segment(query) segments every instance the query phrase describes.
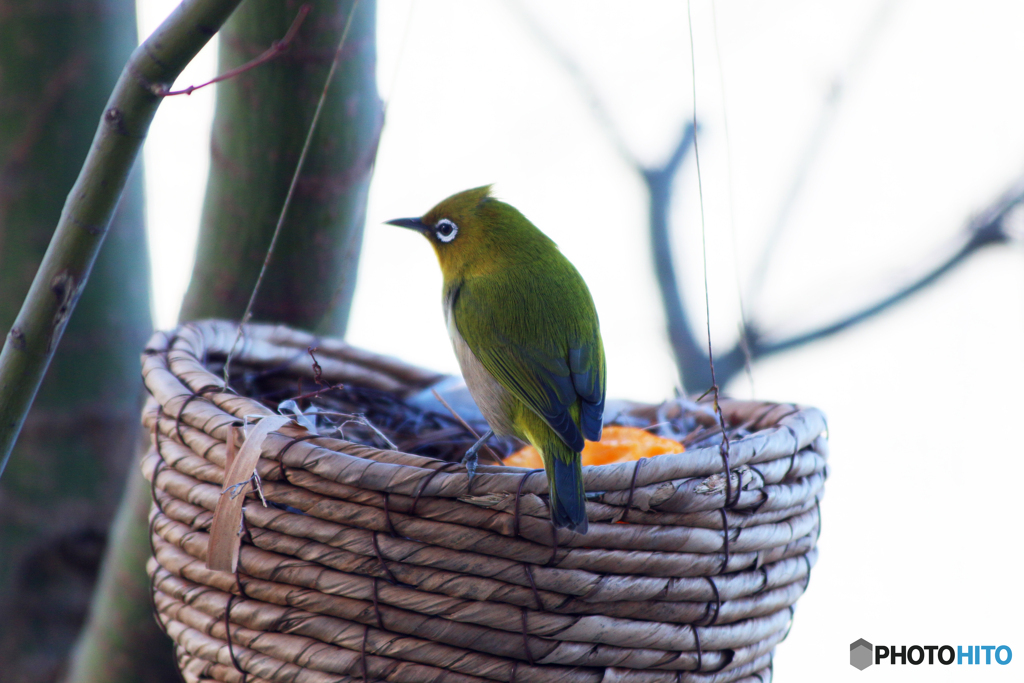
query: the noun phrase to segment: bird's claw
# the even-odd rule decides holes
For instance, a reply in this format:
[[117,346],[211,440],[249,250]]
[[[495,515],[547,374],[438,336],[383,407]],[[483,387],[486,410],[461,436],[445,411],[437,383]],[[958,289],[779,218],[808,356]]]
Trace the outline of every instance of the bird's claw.
[[469,479],[469,488],[471,489],[473,478],[475,477],[478,465],[478,453],[480,449],[493,434],[493,430],[488,430],[488,432],[478,439],[466,452],[463,458],[462,463],[466,466]]
[[479,459],[478,454],[478,449],[472,449],[467,451],[462,461],[466,468],[471,483],[476,474]]

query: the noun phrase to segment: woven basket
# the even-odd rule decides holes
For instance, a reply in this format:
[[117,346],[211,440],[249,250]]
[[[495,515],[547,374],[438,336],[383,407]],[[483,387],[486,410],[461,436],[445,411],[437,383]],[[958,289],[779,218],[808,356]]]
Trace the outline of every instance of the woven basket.
[[[652,683],[770,681],[773,649],[788,634],[795,602],[805,589],[816,557],[820,497],[828,469],[824,416],[816,409],[767,403],[724,400],[721,407],[729,426],[743,426],[746,436],[733,438],[726,463],[717,445],[628,463],[584,468],[590,530],[585,537],[551,527],[546,499],[546,478],[523,469],[482,465],[469,491],[464,467],[441,460],[329,438],[297,438],[274,432],[264,441],[257,469],[269,507],[248,493],[236,574],[206,568],[210,525],[222,490],[229,432],[243,421],[275,413],[258,401],[229,392],[215,373],[235,339],[236,327],[226,322],[202,322],[154,335],[143,356],[144,381],[151,395],[142,417],[154,440],[142,467],[153,488],[151,577],[157,618],[175,643],[185,681],[322,683],[326,681]],[[248,326],[231,363],[249,373],[274,373],[313,385],[308,347],[315,345],[325,381],[351,383],[404,397],[438,382],[440,376],[333,341],[280,327]],[[636,406],[630,414],[655,420],[655,406]]]

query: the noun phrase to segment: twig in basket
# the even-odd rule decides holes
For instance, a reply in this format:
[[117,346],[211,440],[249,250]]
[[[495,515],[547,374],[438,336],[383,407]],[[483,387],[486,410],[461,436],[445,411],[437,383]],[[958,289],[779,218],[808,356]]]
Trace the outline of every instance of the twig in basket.
[[341,383],[325,387],[316,391],[293,397],[290,399],[296,401],[307,399],[317,398],[327,392],[338,389],[343,389],[344,385]]
[[348,418],[337,427],[338,431],[344,436],[343,427],[350,423],[360,424],[369,428],[386,443],[389,448],[393,450],[400,450],[395,444],[363,414],[355,414],[327,411],[321,411],[317,414],[324,416],[334,416]]
[[[439,393],[436,389],[432,389],[433,396],[452,414],[454,419],[462,425],[475,439],[479,440],[480,436],[448,403]],[[502,459],[488,446],[485,443],[482,448],[494,459],[497,464],[503,464]]]
[[261,478],[258,472],[254,471],[251,480],[253,484],[253,487],[259,496],[264,507],[268,507],[267,502],[262,489]]
[[319,349],[316,347],[307,347],[307,351],[312,359],[312,367],[314,375],[314,380],[317,385],[323,387],[324,383],[322,375],[322,368],[319,364],[313,352]]
[[711,387],[710,387],[694,400],[695,403],[699,403],[703,399],[713,392],[717,391],[717,386],[713,383]]
[[239,482],[230,486],[222,492],[222,494],[227,493],[230,499],[234,499],[240,494],[242,490],[249,482],[248,480],[243,482]]
[[[305,393],[291,398],[291,400],[298,401],[305,399],[311,399],[320,397],[323,393],[338,389],[344,388],[343,383],[338,383],[334,385],[330,385],[323,379],[322,368],[319,364],[314,354],[318,347],[307,347],[307,351],[312,359],[312,368],[314,376],[314,380],[321,388],[313,392]],[[300,379],[300,392],[301,390],[301,377]]]
[[398,448],[389,438],[362,414],[358,414],[354,416],[355,420],[354,421],[368,427],[377,435],[393,450],[398,450]]

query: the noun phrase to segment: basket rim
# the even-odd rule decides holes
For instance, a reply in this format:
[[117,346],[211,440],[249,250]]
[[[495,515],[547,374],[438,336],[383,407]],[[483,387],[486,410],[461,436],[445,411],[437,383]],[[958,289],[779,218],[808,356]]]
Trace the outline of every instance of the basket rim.
[[[819,409],[795,404],[722,398],[719,405],[730,423],[752,422],[753,433],[730,442],[727,465],[717,445],[623,463],[583,467],[585,489],[626,496],[642,510],[666,497],[665,485],[722,473],[724,464],[736,479],[733,489],[742,484],[735,471],[773,460],[793,458],[817,440],[823,446],[828,423]],[[143,376],[146,387],[165,413],[185,421],[198,421],[209,434],[220,437],[236,421],[276,414],[256,399],[240,396],[225,388],[223,379],[209,371],[204,363],[212,356],[225,356],[233,344],[239,326],[227,320],[207,320],[185,323],[172,330],[155,332],[143,352]],[[463,465],[407,453],[379,449],[331,437],[317,437],[294,444],[319,476],[375,490],[435,497],[456,497],[502,493],[547,493],[547,477],[530,475],[540,471],[508,466],[479,466],[470,491],[468,474]],[[429,386],[448,376],[419,368],[394,358],[369,352],[332,338],[318,336],[279,325],[252,323],[243,326],[240,341],[232,358],[237,363],[266,363],[269,351],[295,350],[288,369],[312,377],[305,349],[315,345],[325,380],[352,376],[354,362],[377,372],[366,380],[404,395]],[[265,443],[263,456],[273,459],[290,438],[283,430]],[[226,414],[216,426],[210,427],[211,416],[198,408],[212,404]]]

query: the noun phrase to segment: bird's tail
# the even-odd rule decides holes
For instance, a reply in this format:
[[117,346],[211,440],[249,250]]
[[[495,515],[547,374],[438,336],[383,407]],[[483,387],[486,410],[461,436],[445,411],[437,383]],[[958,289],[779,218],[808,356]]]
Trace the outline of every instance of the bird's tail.
[[549,485],[551,511],[555,526],[567,528],[581,534],[586,534],[588,529],[585,500],[585,492],[583,484],[581,466],[581,454],[573,451],[559,439],[555,439],[542,449]]

